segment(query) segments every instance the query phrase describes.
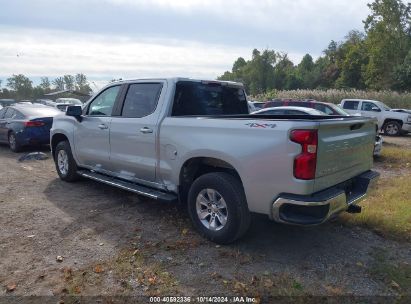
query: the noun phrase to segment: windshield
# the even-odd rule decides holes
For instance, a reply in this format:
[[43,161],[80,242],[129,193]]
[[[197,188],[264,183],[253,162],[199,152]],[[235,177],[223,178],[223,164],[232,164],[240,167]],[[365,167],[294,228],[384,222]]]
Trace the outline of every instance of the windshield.
[[382,108],[383,108],[384,111],[389,111],[392,109],[383,103],[382,102],[378,102],[378,105]]

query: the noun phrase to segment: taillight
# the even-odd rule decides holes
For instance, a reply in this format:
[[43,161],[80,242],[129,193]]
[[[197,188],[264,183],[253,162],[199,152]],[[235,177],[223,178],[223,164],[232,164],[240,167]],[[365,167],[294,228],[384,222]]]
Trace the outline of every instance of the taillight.
[[302,149],[302,153],[297,156],[294,161],[294,177],[298,179],[306,180],[310,180],[315,178],[316,165],[317,159],[317,155],[318,135],[317,130],[293,130],[290,135],[290,140],[297,143],[301,145]]
[[24,121],[24,126],[27,127],[40,127],[45,125],[45,123],[41,121],[26,121],[25,123]]

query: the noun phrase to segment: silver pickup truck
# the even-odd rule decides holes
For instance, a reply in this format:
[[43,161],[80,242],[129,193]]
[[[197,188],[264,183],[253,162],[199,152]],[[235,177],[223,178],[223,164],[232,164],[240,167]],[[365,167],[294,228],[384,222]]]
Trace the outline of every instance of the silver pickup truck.
[[217,243],[229,243],[241,237],[250,226],[250,212],[264,214],[276,222],[298,225],[314,225],[323,223],[343,211],[358,213],[362,208],[356,204],[367,195],[378,177],[378,173],[372,171],[375,133],[375,120],[363,117],[292,115],[252,115],[248,113],[248,106],[245,92],[241,84],[229,82],[205,81],[181,78],[120,81],[110,84],[97,93],[84,107],[69,106],[65,115],[55,117],[51,131],[51,147],[58,174],[62,180],[69,182],[85,177],[130,191],[156,200],[175,201],[186,204],[193,224],[202,235]]

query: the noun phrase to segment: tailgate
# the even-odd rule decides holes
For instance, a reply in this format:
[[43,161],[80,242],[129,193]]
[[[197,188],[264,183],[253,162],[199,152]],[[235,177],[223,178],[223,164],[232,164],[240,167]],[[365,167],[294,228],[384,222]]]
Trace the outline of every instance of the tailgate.
[[323,121],[319,123],[318,136],[318,147],[316,177],[314,187],[316,192],[350,179],[351,178],[371,169],[373,164],[373,153],[376,134],[375,119],[365,118],[351,118],[353,117],[339,120]]

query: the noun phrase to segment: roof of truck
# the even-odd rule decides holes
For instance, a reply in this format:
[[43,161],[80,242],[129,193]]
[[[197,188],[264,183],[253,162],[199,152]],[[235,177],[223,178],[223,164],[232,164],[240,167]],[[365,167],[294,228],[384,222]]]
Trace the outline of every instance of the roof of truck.
[[154,81],[163,80],[173,82],[175,83],[179,81],[187,81],[200,82],[217,83],[215,82],[231,84],[232,85],[243,86],[243,84],[238,82],[229,81],[217,80],[203,79],[199,79],[184,77],[162,77],[158,78],[147,78],[127,79],[115,81],[109,84],[116,83],[127,83],[137,81]]

